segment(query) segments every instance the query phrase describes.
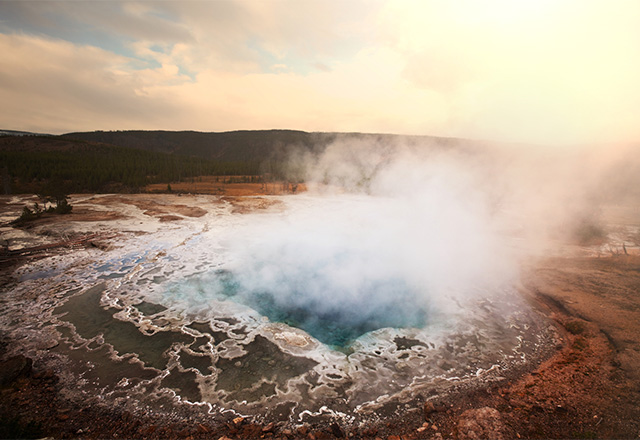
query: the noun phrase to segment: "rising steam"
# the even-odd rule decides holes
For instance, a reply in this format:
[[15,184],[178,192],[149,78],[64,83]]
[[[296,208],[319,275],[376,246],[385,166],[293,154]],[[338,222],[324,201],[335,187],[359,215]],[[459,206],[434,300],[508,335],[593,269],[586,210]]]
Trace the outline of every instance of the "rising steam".
[[283,321],[305,329],[324,342],[342,343],[379,327],[420,327],[442,316],[452,317],[469,309],[470,299],[489,298],[516,282],[518,258],[558,231],[568,234],[581,221],[598,222],[598,200],[593,189],[599,174],[588,156],[537,154],[497,150],[406,144],[372,143],[370,139],[351,138],[348,142],[335,142],[320,154],[294,158],[292,168],[305,176],[310,192],[285,199],[283,211],[248,215],[242,225],[226,237],[228,256],[222,276],[212,283],[217,294],[248,305],[274,320]]
[[[320,324],[341,327],[350,326],[359,329],[360,333],[382,327],[420,327],[441,311],[456,312],[468,296],[485,295],[511,281],[515,273],[507,249],[494,222],[492,201],[485,190],[485,176],[466,163],[469,156],[431,151],[421,154],[409,148],[371,148],[370,144],[353,142],[349,145],[335,143],[320,156],[307,158],[305,165],[310,188],[310,193],[287,199],[283,214],[255,214],[244,226],[228,237],[229,262],[225,267],[233,277],[231,295],[275,319],[284,320],[272,310],[287,310],[289,321],[306,329]],[[217,287],[229,293],[229,282]],[[321,340],[328,328],[314,334]]]

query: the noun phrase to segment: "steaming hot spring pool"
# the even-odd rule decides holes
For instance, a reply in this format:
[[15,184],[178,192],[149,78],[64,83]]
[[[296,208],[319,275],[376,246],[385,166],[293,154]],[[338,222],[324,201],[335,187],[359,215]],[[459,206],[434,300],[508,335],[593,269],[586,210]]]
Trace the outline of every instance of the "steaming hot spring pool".
[[[58,371],[69,397],[85,404],[100,403],[123,405],[134,411],[170,411],[184,405],[212,414],[229,413],[297,423],[336,416],[347,422],[365,418],[380,418],[406,410],[409,402],[446,392],[450,387],[497,380],[536,357],[553,331],[523,300],[512,277],[495,283],[493,270],[504,269],[477,250],[491,247],[492,235],[469,219],[458,218],[455,222],[429,217],[429,206],[408,211],[394,201],[354,195],[322,196],[302,195],[269,199],[269,207],[245,213],[232,203],[205,197],[198,199],[207,212],[205,216],[173,223],[139,222],[140,213],[130,212],[135,221],[122,222],[111,250],[88,249],[31,263],[17,270],[21,281],[2,298],[2,326],[14,341],[23,341],[19,351]],[[248,200],[258,206],[265,198]]]

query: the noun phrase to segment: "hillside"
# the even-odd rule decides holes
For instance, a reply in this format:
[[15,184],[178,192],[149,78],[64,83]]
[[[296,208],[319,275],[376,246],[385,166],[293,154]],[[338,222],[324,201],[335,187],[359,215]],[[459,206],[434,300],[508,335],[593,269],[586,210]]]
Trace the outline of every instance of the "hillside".
[[241,131],[217,133],[209,133],[190,131],[101,131],[78,133],[71,133],[61,136],[65,138],[104,143],[130,148],[173,154],[180,154],[224,161],[262,161],[270,159],[292,148],[311,150],[318,148],[322,148],[333,140],[334,134],[307,133],[302,131],[282,130],[271,130],[267,131]]
[[183,131],[100,131],[63,134],[63,138],[105,143],[124,147],[175,154],[180,154],[224,161],[280,161],[288,154],[296,150],[319,152],[335,141],[365,140],[375,142],[395,143],[400,140],[405,143],[425,143],[442,146],[457,146],[470,145],[470,141],[458,139],[427,136],[410,136],[386,134],[309,132],[290,130],[257,130],[253,131],[207,132]]
[[55,191],[69,192],[137,192],[147,185],[157,183],[177,182],[203,175],[239,175],[258,176],[261,163],[254,161],[235,162],[206,159],[189,156],[141,150],[96,142],[91,142],[56,136],[0,136],[0,172],[2,179],[3,193],[39,193]]
[[139,192],[162,186],[167,189],[169,184],[202,181],[202,176],[226,176],[228,183],[254,183],[273,180],[300,181],[304,177],[287,167],[290,154],[297,152],[319,154],[334,142],[342,142],[345,147],[363,142],[369,145],[413,145],[418,148],[454,148],[475,151],[481,143],[457,139],[422,136],[408,136],[384,134],[344,133],[312,133],[290,130],[264,130],[209,133],[189,131],[101,131],[67,134],[59,136],[43,135],[0,135],[0,170],[3,193],[41,193],[53,186],[64,192]]

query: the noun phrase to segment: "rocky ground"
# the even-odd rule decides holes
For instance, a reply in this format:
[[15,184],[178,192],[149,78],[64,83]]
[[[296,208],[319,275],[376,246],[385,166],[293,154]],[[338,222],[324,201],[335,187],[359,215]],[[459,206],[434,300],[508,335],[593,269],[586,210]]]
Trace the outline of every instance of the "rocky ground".
[[[389,419],[380,424],[346,428],[338,424],[289,426],[270,423],[260,425],[241,418],[215,419],[191,410],[164,417],[153,414],[135,415],[115,407],[80,406],[61,394],[56,373],[25,357],[7,355],[7,342],[0,334],[0,438],[223,438],[353,438],[386,439],[457,438],[463,439],[558,438],[639,438],[640,432],[640,256],[612,252],[608,255],[546,257],[529,260],[523,268],[522,291],[537,308],[558,324],[562,332],[561,338],[544,361],[499,382],[473,389],[460,387],[442,396],[424,396],[416,401],[414,410],[401,419]],[[164,221],[177,221],[185,216],[197,217],[200,212],[177,198],[170,203],[141,198],[131,202],[151,216],[176,216]],[[72,248],[61,246],[44,252],[6,260],[0,270],[2,284],[8,283],[17,265],[56,252],[73,252]],[[104,221],[118,218],[107,210],[98,212],[75,210],[76,221],[83,216],[101,216]],[[75,243],[81,246],[109,245],[107,239]],[[238,209],[248,209],[246,202],[238,200]],[[63,221],[60,217],[49,221]]]

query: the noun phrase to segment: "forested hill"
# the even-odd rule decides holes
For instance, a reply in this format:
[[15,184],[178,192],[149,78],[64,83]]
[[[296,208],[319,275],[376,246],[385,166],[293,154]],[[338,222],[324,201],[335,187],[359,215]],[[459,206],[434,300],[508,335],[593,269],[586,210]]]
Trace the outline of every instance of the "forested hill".
[[268,179],[302,179],[287,169],[288,155],[295,151],[320,153],[333,142],[341,141],[347,149],[351,142],[364,142],[368,144],[413,144],[420,147],[464,147],[472,144],[463,140],[422,136],[407,136],[383,134],[341,133],[313,133],[289,130],[266,130],[211,133],[188,131],[102,131],[66,134],[61,136],[15,135],[0,135],[0,169],[3,193],[40,193],[53,186],[66,192],[138,192],[150,184],[181,182],[201,176],[239,176],[252,182]]
[[336,134],[322,133],[309,133],[301,131],[285,130],[267,130],[263,131],[239,131],[215,133],[211,132],[179,131],[102,131],[75,133],[70,133],[62,136],[66,138],[105,143],[125,147],[158,152],[198,157],[223,161],[231,161],[248,162],[269,160],[279,156],[285,155],[292,149],[303,149],[311,151],[323,148],[335,139]]
[[291,130],[257,130],[253,131],[207,132],[183,131],[103,131],[72,133],[61,136],[65,138],[98,142],[138,149],[206,158],[222,161],[247,162],[273,160],[278,161],[294,150],[303,150],[317,152],[324,150],[328,145],[338,140],[348,141],[353,139],[394,142],[425,143],[444,146],[460,146],[469,142],[459,139],[425,136],[409,136],[386,134],[342,133],[308,132]]
[[233,175],[256,176],[260,174],[261,163],[257,161],[221,161],[177,154],[170,154],[73,139],[57,136],[0,136],[0,171],[2,182],[2,193],[44,193],[53,191],[62,192],[135,192],[151,183],[173,182],[204,175],[227,176]]

